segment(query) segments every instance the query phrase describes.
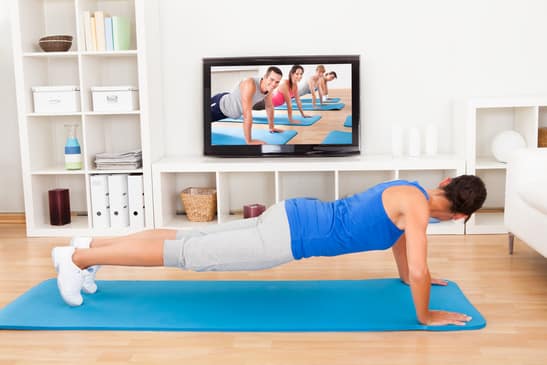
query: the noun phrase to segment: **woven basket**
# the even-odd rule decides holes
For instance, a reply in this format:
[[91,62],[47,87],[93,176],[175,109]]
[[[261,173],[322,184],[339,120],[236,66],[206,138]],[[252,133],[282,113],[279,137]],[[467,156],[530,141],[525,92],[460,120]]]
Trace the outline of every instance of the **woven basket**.
[[190,221],[201,222],[211,221],[215,217],[217,205],[217,198],[216,189],[212,188],[203,188],[191,187],[183,190],[180,194],[183,206]]
[[72,44],[73,37],[70,35],[51,35],[49,36],[44,36],[39,39],[39,46],[46,52],[63,52],[67,51],[71,48]]
[[547,127],[542,127],[538,129],[538,147],[547,147]]

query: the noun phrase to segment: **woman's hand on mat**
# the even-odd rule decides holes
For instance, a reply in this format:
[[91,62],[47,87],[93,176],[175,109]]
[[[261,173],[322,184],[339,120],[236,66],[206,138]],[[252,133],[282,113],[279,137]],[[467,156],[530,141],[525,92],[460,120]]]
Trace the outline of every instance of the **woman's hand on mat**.
[[283,130],[276,128],[270,128],[270,133],[282,133],[283,131]]
[[446,280],[440,279],[431,278],[431,284],[434,285],[447,286],[448,284],[448,282]]
[[427,323],[423,323],[430,326],[445,325],[459,325],[463,326],[473,318],[464,314],[453,312],[444,311],[438,310],[429,310]]

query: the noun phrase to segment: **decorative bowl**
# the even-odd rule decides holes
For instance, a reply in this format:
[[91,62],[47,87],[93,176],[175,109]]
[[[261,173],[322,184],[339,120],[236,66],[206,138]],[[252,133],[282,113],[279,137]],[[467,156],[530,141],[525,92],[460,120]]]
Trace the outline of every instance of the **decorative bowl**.
[[39,39],[39,47],[46,52],[66,52],[71,48],[72,44],[73,37],[70,35],[51,35],[49,36],[45,36]]

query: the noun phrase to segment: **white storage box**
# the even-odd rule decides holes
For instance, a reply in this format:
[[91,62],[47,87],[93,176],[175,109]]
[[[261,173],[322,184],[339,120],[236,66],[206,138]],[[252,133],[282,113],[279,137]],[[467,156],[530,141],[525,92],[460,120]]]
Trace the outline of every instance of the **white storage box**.
[[98,112],[121,112],[138,110],[139,106],[138,101],[138,89],[131,86],[113,86],[111,87],[91,87],[93,106],[93,111]]
[[72,113],[80,111],[80,99],[79,88],[76,86],[37,86],[31,88],[33,93],[34,109],[34,113]]

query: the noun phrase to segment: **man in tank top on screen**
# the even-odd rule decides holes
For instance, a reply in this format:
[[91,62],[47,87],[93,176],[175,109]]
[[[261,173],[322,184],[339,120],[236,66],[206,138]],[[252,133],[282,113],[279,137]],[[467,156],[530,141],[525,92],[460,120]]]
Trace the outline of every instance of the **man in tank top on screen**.
[[271,133],[282,132],[274,126],[274,109],[271,97],[271,93],[279,84],[282,78],[282,72],[278,67],[270,66],[266,71],[263,77],[251,77],[244,79],[230,92],[225,92],[214,95],[211,99],[211,122],[218,121],[225,118],[239,118],[243,117],[243,128],[245,140],[247,144],[264,144],[263,141],[252,138],[252,127],[253,123],[252,114],[253,105],[264,100],[268,121],[269,130]]

